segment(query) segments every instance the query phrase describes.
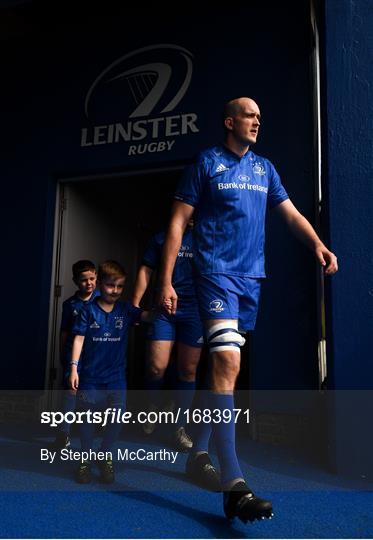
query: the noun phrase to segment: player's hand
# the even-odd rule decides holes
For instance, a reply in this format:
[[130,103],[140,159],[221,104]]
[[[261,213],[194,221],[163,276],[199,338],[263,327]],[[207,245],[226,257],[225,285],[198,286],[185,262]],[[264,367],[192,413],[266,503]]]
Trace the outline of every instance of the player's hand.
[[158,299],[157,303],[160,308],[168,314],[173,315],[176,313],[178,297],[172,285],[164,286],[160,288],[158,295]]
[[323,244],[317,248],[315,252],[316,256],[320,263],[324,267],[325,275],[332,275],[338,271],[338,267],[337,258],[335,254],[329,250]]

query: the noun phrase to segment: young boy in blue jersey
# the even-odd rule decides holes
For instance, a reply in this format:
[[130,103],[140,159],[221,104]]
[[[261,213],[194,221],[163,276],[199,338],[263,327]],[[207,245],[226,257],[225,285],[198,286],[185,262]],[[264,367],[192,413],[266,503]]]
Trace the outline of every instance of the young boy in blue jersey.
[[[172,281],[179,298],[178,308],[175,315],[160,313],[149,328],[147,336],[148,341],[146,375],[146,387],[149,392],[149,410],[159,410],[159,395],[164,383],[164,375],[169,363],[173,347],[176,342],[176,351],[177,377],[173,387],[173,396],[176,409],[183,411],[189,409],[194,396],[197,366],[199,362],[203,343],[203,327],[200,319],[193,276],[192,260],[193,256],[192,219],[186,229],[174,268]],[[142,298],[150,282],[152,274],[160,265],[162,250],[166,232],[160,232],[152,238],[143,256],[143,260],[137,276],[132,299],[134,305],[139,306]],[[193,444],[191,439],[184,429],[185,416],[181,412],[178,422],[170,435],[170,442],[180,451],[185,452],[189,451]],[[155,428],[155,423],[146,423],[143,430],[149,435]]]
[[[69,298],[63,302],[62,311],[62,316],[60,330],[60,358],[63,369],[63,412],[75,411],[76,398],[75,393],[72,392],[69,383],[70,365],[73,337],[72,330],[74,322],[82,307],[93,300],[97,294],[96,287],[97,274],[95,264],[89,260],[79,260],[72,265],[72,277],[73,281],[77,287],[77,291]],[[70,446],[70,434],[71,424],[64,422],[52,446],[56,450],[66,448]]]
[[[124,410],[125,406],[126,380],[126,358],[129,327],[141,321],[150,322],[154,319],[153,313],[146,311],[120,300],[124,287],[126,274],[122,266],[115,261],[105,261],[98,268],[98,283],[100,295],[83,308],[76,320],[72,331],[74,335],[72,350],[70,375],[69,380],[71,389],[77,393],[79,411],[86,411],[109,407]],[[102,452],[111,452],[122,428],[121,423],[116,422],[106,425],[101,446]],[[84,422],[81,426],[81,444],[82,452],[91,451],[94,437],[95,423]],[[112,459],[98,461],[102,482],[109,483],[114,482],[114,472]],[[82,462],[77,470],[76,479],[78,483],[89,483],[91,479],[91,467],[89,462]]]
[[292,204],[273,165],[266,159],[253,153],[248,147],[256,142],[261,118],[258,105],[251,98],[243,97],[227,102],[223,114],[225,135],[224,144],[203,151],[192,166],[187,168],[176,193],[170,224],[164,245],[162,270],[160,278],[159,305],[173,314],[177,308],[177,294],[172,285],[173,268],[187,222],[195,212],[196,224],[194,231],[194,259],[197,275],[197,295],[210,355],[210,380],[206,406],[211,411],[231,410],[231,422],[201,423],[195,426],[193,437],[193,450],[188,457],[187,472],[192,478],[210,478],[212,465],[208,453],[210,434],[214,437],[220,466],[224,513],[229,518],[237,517],[244,521],[272,517],[272,503],[255,496],[244,480],[235,449],[234,399],[233,393],[240,366],[240,348],[245,341],[240,332],[254,329],[259,299],[261,280],[265,277],[264,257],[265,216],[267,207],[274,208],[286,222],[291,232],[311,249],[328,276],[338,271],[336,256],[324,245],[311,225]]

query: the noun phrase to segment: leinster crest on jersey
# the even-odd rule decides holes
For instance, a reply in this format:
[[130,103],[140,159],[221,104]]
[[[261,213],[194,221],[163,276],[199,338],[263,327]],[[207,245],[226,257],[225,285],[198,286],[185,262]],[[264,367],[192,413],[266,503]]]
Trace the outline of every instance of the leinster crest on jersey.
[[253,172],[261,176],[265,175],[265,171],[264,167],[261,163],[257,162],[255,162],[253,166]]

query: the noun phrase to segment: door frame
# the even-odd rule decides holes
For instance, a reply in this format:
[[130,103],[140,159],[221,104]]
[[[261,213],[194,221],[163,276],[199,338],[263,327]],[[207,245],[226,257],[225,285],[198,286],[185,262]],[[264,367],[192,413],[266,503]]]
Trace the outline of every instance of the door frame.
[[57,391],[60,387],[59,380],[60,376],[59,343],[59,322],[62,309],[61,270],[61,266],[64,254],[66,236],[65,231],[67,220],[68,205],[66,203],[66,196],[65,185],[69,183],[94,181],[101,180],[101,182],[121,179],[125,180],[130,177],[139,176],[147,176],[156,173],[164,173],[179,172],[183,170],[186,164],[182,164],[165,167],[163,166],[155,168],[141,169],[121,172],[74,176],[61,178],[57,180],[56,198],[54,224],[53,247],[50,295],[49,305],[47,354],[44,387],[45,390],[44,403],[45,410],[57,405],[56,400]]

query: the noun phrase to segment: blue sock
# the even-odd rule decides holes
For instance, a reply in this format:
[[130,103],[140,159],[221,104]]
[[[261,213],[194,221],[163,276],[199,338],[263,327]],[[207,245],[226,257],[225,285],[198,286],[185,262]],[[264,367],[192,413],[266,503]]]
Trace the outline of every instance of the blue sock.
[[[210,438],[212,430],[211,423],[204,423],[203,421],[197,422],[193,422],[192,410],[191,412],[191,424],[187,429],[193,441],[193,447],[190,456],[203,452],[208,452]],[[208,408],[207,391],[205,390],[197,390],[195,396],[193,410],[199,409],[198,414],[203,415],[203,410]]]
[[226,410],[231,410],[231,420],[228,424],[222,421],[217,423],[212,423],[212,433],[216,447],[221,473],[221,481],[222,485],[226,484],[236,479],[243,477],[236,453],[235,446],[235,440],[234,403],[234,397],[230,394],[219,394],[210,391],[208,399],[209,403],[209,409],[213,410],[217,409],[221,411]]
[[186,381],[179,379],[176,382],[176,386],[173,393],[175,401],[176,411],[180,407],[180,412],[178,421],[175,427],[178,428],[186,425],[186,421],[187,417],[184,413],[188,408],[191,414],[190,408],[193,400],[195,389],[195,381]]
[[[63,411],[64,415],[68,412],[75,412],[76,404],[76,394],[74,394],[69,390],[64,390],[63,393]],[[71,427],[72,424],[66,423],[68,422],[63,422],[61,427],[61,431],[67,435],[70,435]]]
[[[95,433],[95,425],[91,422],[87,422],[87,419],[84,419],[82,423],[79,427],[80,438],[81,442],[81,450],[85,452],[89,452],[89,450],[93,448],[94,439]],[[78,410],[84,412],[88,411],[89,409],[93,412],[97,410],[95,403],[87,403],[89,402],[84,403],[79,401],[79,406]]]
[[[124,425],[120,422],[115,422],[113,423],[109,422],[105,428],[103,439],[101,445],[101,451],[105,452],[109,451],[112,452],[114,445],[118,439],[122,429]],[[121,389],[110,392],[110,403],[105,404],[116,409],[121,411],[121,415],[125,412],[126,404],[126,389]]]

